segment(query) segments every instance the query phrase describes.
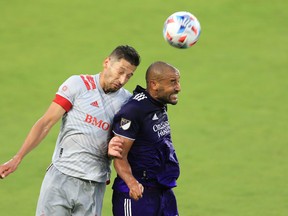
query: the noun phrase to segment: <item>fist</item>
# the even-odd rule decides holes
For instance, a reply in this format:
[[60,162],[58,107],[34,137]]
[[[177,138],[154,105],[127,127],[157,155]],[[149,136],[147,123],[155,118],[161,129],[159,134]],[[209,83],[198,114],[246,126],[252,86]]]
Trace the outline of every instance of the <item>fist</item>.
[[108,155],[109,157],[113,157],[122,158],[122,154],[121,154],[123,150],[123,141],[120,137],[114,136],[116,137],[113,137],[110,141],[108,145]]

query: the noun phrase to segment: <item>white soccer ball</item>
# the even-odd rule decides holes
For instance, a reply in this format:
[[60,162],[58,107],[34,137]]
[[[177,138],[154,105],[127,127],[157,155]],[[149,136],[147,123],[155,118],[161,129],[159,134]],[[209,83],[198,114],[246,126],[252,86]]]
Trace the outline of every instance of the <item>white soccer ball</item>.
[[174,13],[167,18],[164,24],[163,33],[164,39],[172,46],[178,48],[188,48],[194,45],[198,40],[201,32],[201,28],[200,23],[196,17],[192,14],[188,12],[184,11],[180,11]]

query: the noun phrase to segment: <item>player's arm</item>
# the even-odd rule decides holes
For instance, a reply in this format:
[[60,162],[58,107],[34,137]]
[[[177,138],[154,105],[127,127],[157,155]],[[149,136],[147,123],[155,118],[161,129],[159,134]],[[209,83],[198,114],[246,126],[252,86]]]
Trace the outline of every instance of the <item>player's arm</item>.
[[66,111],[61,106],[54,102],[52,102],[48,109],[45,113],[33,126],[27,136],[22,146],[18,152],[12,159],[0,166],[0,178],[4,178],[16,170],[18,166],[24,157],[33,149],[40,144],[40,143],[46,136],[52,127],[63,115]]
[[108,156],[113,159],[113,158],[117,157],[115,158],[122,158],[123,143],[123,139],[119,138],[118,136],[114,136],[110,141],[108,147]]
[[115,136],[117,137],[123,141],[122,152],[122,158],[115,158],[114,161],[114,166],[116,171],[118,175],[122,178],[129,188],[129,194],[132,199],[137,200],[142,197],[143,192],[144,188],[135,178],[132,174],[131,166],[130,165],[127,158],[129,151],[132,146],[134,141],[123,137]]

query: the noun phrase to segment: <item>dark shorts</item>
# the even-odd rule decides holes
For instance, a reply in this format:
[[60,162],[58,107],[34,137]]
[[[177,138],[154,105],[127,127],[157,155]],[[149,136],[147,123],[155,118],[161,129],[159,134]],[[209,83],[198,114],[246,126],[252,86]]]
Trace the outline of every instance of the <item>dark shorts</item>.
[[114,216],[178,216],[177,204],[175,196],[172,189],[164,190],[153,188],[145,188],[144,190],[143,197],[137,201],[130,198],[128,193],[119,192],[115,190],[113,191],[112,204],[113,204],[112,208]]

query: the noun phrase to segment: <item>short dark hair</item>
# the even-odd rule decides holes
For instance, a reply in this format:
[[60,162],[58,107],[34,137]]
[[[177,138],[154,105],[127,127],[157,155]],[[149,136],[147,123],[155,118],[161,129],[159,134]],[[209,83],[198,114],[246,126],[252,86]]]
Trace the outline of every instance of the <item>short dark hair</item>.
[[120,45],[114,49],[110,55],[118,59],[119,60],[123,58],[131,64],[135,66],[138,66],[140,63],[140,56],[136,50],[132,47],[128,45]]

